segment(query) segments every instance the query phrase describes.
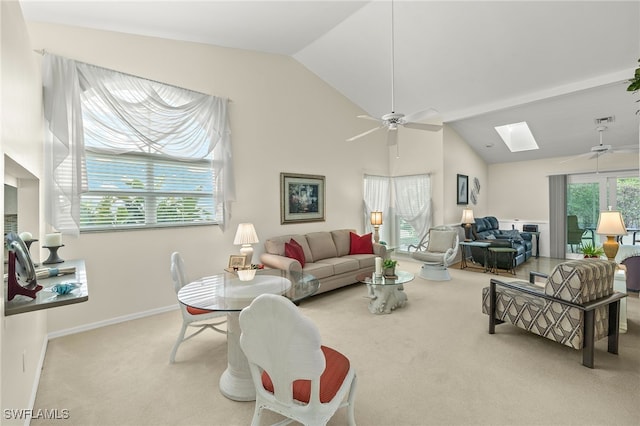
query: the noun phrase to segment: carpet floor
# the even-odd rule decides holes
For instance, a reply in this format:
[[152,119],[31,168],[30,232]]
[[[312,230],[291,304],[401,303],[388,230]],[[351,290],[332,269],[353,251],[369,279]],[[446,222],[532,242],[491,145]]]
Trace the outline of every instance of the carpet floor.
[[[495,335],[488,335],[488,317],[481,313],[481,290],[494,275],[451,267],[452,280],[444,282],[427,281],[418,277],[404,286],[409,302],[389,315],[373,315],[368,312],[365,286],[355,285],[313,297],[299,305],[302,312],[313,320],[320,329],[324,344],[338,349],[349,357],[357,372],[356,421],[361,425],[636,425],[640,420],[640,300],[636,297],[627,297],[628,332],[620,335],[619,355],[606,353],[606,338],[596,343],[594,370],[582,367],[582,353],[506,324],[498,325]],[[180,328],[181,315],[178,310],[54,339],[49,342],[34,409],[67,409],[70,419],[54,421],[66,425],[249,425],[255,403],[230,401],[219,393],[218,380],[226,365],[226,343],[224,335],[206,332],[180,345],[175,364],[168,364],[169,355]],[[401,257],[399,268],[417,273],[421,265]],[[330,420],[330,425],[346,425],[346,410],[342,409]],[[51,424],[52,420],[32,420],[31,425]],[[265,416],[264,423],[280,419],[274,414]]]

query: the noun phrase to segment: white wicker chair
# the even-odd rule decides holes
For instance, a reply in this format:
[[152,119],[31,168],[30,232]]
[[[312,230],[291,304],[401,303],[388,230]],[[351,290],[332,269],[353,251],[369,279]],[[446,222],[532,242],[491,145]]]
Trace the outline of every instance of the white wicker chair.
[[432,228],[417,246],[411,245],[408,248],[410,252],[413,247],[416,251],[410,254],[412,258],[424,262],[420,272],[420,277],[430,280],[442,281],[451,279],[450,275],[447,268],[454,260],[457,254],[459,245],[459,235],[458,231],[450,227],[442,226]]
[[348,424],[355,425],[354,408],[356,373],[345,356],[330,348],[322,346],[319,331],[309,318],[303,316],[291,301],[282,296],[270,294],[263,294],[255,299],[250,306],[240,313],[240,325],[242,332],[239,343],[248,360],[252,378],[256,389],[256,400],[252,426],[260,425],[262,409],[267,409],[287,417],[281,424],[297,421],[305,425],[325,425],[339,408],[348,406]]
[[[216,311],[208,311],[192,308],[179,303],[180,308],[183,318],[183,322],[180,333],[172,350],[170,357],[170,363],[174,363],[177,350],[180,344],[209,328],[218,332],[226,335],[226,330],[218,327],[226,322],[226,312]],[[188,283],[183,259],[177,251],[171,254],[171,274],[173,281],[176,295],[181,288]],[[188,327],[198,328],[198,330],[186,337],[185,336]]]

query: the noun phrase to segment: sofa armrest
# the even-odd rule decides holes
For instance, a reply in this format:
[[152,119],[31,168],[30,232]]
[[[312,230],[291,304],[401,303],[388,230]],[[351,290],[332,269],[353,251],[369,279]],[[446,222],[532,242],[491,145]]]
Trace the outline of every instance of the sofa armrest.
[[382,244],[376,243],[374,241],[373,246],[373,251],[376,256],[379,256],[385,259],[387,253],[386,246]]
[[298,260],[274,254],[264,253],[259,256],[261,261],[266,267],[288,271],[302,272],[302,266]]

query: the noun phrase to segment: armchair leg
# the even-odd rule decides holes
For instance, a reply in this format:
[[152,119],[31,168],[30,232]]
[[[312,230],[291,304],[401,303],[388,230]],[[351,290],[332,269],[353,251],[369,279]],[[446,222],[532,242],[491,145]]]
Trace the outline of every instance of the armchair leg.
[[608,353],[618,354],[619,332],[619,320],[620,300],[614,302],[609,305],[608,328]]
[[589,368],[593,368],[594,364],[594,342],[595,310],[584,311],[584,337],[583,358],[583,365]]
[[496,284],[492,279],[490,282],[489,309],[489,334],[495,334],[495,326],[496,320],[495,322],[496,299]]

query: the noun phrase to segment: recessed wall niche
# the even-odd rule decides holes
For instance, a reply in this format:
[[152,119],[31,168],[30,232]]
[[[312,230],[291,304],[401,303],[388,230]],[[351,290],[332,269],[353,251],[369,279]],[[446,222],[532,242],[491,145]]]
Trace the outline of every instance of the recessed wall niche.
[[[10,157],[5,154],[4,159],[4,220],[3,239],[7,232],[13,231],[19,233],[27,231],[31,233],[34,239],[39,239],[40,227],[39,212],[40,208],[39,179]],[[40,244],[34,243],[30,251],[32,257],[35,261],[39,261],[39,250]],[[5,252],[5,264],[7,258]]]

